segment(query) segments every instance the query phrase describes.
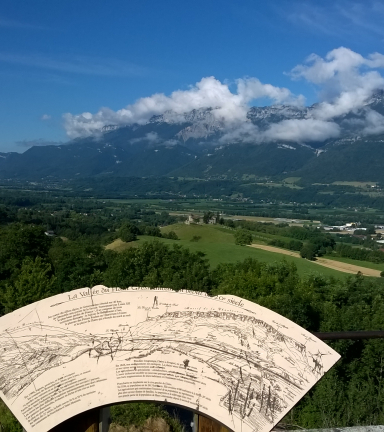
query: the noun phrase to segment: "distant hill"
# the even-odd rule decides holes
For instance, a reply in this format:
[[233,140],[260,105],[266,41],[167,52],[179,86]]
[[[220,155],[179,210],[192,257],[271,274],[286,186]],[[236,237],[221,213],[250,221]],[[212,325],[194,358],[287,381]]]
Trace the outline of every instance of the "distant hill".
[[317,157],[311,159],[296,172],[296,175],[304,178],[309,182],[325,182],[327,183],[339,180],[344,181],[371,181],[384,182],[384,134],[367,138],[336,140],[326,145],[323,152],[319,153]]

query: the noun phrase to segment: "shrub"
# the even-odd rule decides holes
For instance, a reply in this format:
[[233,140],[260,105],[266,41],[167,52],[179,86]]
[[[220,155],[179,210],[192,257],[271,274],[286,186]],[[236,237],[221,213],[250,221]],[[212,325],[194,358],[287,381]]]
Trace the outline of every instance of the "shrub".
[[253,238],[251,233],[244,229],[238,229],[234,234],[235,240],[235,244],[240,245],[247,245],[252,243]]
[[173,231],[168,232],[170,233],[164,234],[163,233],[163,237],[166,238],[174,240],[179,240],[179,238],[175,232]]

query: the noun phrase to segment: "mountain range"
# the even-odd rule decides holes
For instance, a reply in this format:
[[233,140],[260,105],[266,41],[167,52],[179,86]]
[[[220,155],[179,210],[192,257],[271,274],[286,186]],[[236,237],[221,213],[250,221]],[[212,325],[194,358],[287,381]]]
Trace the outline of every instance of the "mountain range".
[[[35,181],[73,179],[105,176],[120,177],[138,177],[161,176],[193,178],[205,178],[280,177],[298,177],[311,182],[352,181],[384,181],[384,172],[382,162],[384,158],[384,134],[365,134],[362,125],[368,112],[384,115],[384,91],[377,91],[364,106],[358,110],[332,119],[341,132],[337,138],[329,138],[324,141],[282,139],[264,140],[252,135],[252,130],[247,136],[236,133],[228,133],[228,126],[214,115],[212,108],[197,109],[179,116],[171,111],[151,118],[146,124],[116,125],[104,126],[96,136],[75,139],[65,144],[31,147],[23,153],[0,153],[0,178]],[[266,107],[253,107],[249,109],[245,126],[253,127],[262,132],[287,120],[310,118],[317,106],[303,107],[278,105]]]

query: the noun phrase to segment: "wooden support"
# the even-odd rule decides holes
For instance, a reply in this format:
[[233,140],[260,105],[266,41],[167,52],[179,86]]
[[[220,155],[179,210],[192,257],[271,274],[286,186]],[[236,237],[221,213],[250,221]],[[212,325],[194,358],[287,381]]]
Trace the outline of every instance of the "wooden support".
[[110,415],[110,407],[108,406],[106,407],[104,407],[99,410],[99,432],[108,432],[109,430],[109,426],[111,422]]
[[227,428],[214,420],[213,420],[201,415],[198,415],[198,432],[230,432]]

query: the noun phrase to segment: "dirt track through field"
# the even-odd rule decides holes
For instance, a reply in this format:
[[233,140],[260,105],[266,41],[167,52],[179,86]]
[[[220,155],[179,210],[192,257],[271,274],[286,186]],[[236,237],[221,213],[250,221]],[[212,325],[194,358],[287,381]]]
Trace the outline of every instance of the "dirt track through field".
[[[352,274],[355,274],[360,271],[363,275],[367,276],[376,277],[380,277],[380,271],[378,270],[368,268],[350,264],[329,259],[323,258],[317,258],[316,261],[312,261],[313,263],[339,271]],[[271,246],[258,244],[253,244],[249,246],[271,252],[287,255],[294,257],[301,258],[299,253],[283,249]]]

